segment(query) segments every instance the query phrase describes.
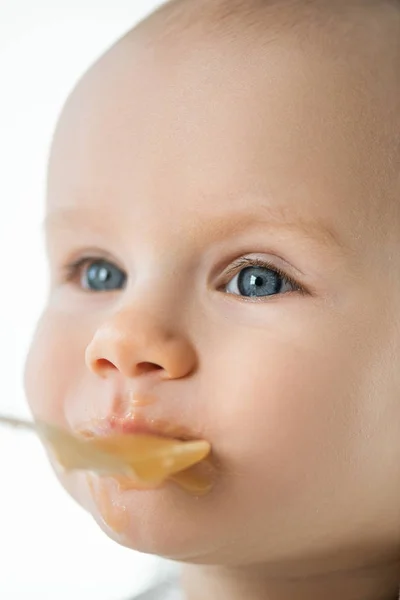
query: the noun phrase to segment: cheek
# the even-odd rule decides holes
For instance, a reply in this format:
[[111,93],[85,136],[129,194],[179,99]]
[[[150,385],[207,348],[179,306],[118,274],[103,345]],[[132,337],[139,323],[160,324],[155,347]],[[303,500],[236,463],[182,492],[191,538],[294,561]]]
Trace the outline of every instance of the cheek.
[[343,338],[335,335],[331,337],[331,343],[327,344],[325,335],[318,339],[308,334],[307,342],[300,346],[292,341],[275,340],[267,345],[260,335],[254,336],[251,342],[230,347],[225,359],[231,365],[228,377],[224,378],[223,385],[214,389],[215,409],[215,419],[220,432],[218,450],[229,471],[238,473],[242,482],[247,481],[249,489],[254,489],[254,482],[268,489],[272,482],[283,498],[298,485],[312,489],[309,479],[318,472],[324,478],[331,468],[340,468],[341,461],[350,447],[357,424],[357,389],[361,389],[364,371],[349,343],[344,349]]
[[85,370],[85,352],[88,341],[87,332],[72,322],[70,318],[62,316],[48,309],[43,315],[38,324],[27,358],[25,368],[25,387],[27,399],[34,416],[65,426],[65,400],[74,384],[82,378]]

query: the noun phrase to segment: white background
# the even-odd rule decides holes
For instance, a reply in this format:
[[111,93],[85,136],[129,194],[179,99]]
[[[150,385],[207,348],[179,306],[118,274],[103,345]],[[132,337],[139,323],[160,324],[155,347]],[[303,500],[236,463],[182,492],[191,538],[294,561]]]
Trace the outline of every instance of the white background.
[[[1,379],[0,412],[29,417],[22,384],[23,364],[36,321],[42,309],[46,294],[47,278],[40,227],[43,216],[46,167],[51,136],[62,105],[77,80],[90,64],[143,16],[159,4],[158,0],[0,0],[0,258],[1,264],[0,303],[0,367]],[[0,598],[6,600],[40,599],[45,600],[125,600],[146,586],[160,565],[156,559],[121,547],[107,538],[90,517],[67,496],[51,472],[40,444],[28,434],[0,429]]]

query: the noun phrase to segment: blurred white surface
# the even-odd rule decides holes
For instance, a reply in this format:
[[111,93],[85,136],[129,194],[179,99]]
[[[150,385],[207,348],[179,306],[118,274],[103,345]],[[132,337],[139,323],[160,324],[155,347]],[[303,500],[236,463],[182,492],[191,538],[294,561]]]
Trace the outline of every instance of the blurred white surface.
[[[46,296],[47,278],[40,227],[43,216],[46,164],[51,137],[57,117],[68,94],[80,76],[95,59],[145,14],[161,3],[155,0],[34,0],[0,0],[0,254],[1,258],[0,311],[0,358],[2,385],[0,412],[29,417],[22,382],[24,360],[34,328]],[[146,586],[158,565],[158,560],[121,547],[107,538],[90,517],[71,500],[59,485],[48,464],[44,452],[36,439],[27,434],[0,429],[0,598],[5,600],[46,599],[69,600],[125,600]]]

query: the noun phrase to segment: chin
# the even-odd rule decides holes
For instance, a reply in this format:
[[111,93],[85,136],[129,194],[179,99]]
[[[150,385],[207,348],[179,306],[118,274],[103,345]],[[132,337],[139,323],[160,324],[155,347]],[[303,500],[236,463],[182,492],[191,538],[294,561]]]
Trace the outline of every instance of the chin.
[[108,478],[92,481],[88,478],[88,490],[92,501],[91,514],[104,532],[112,539],[121,545],[143,553],[159,556],[166,559],[182,562],[210,564],[214,562],[211,556],[212,550],[215,546],[215,528],[209,520],[213,513],[210,505],[212,493],[203,497],[189,495],[170,482],[157,489],[151,490],[120,490],[116,481]]
[[189,495],[170,481],[157,489],[149,490],[121,490],[116,480],[112,478],[103,478],[83,472],[61,473],[55,468],[56,476],[66,491],[85,511],[89,513],[104,533],[118,544],[138,552],[157,556],[170,560],[195,564],[215,564],[218,560],[215,538],[215,509],[212,508],[213,492],[203,497]]

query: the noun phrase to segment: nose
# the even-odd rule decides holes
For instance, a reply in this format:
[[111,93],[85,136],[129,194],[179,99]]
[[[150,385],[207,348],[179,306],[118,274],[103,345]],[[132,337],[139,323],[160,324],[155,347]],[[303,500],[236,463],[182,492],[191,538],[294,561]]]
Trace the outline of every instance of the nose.
[[86,364],[90,371],[104,379],[113,371],[119,371],[125,378],[134,378],[149,372],[158,372],[161,379],[176,379],[184,377],[194,371],[197,362],[195,349],[186,336],[181,333],[171,330],[163,324],[157,322],[153,316],[143,314],[132,316],[131,311],[121,311],[99,327],[87,348],[85,356]]

